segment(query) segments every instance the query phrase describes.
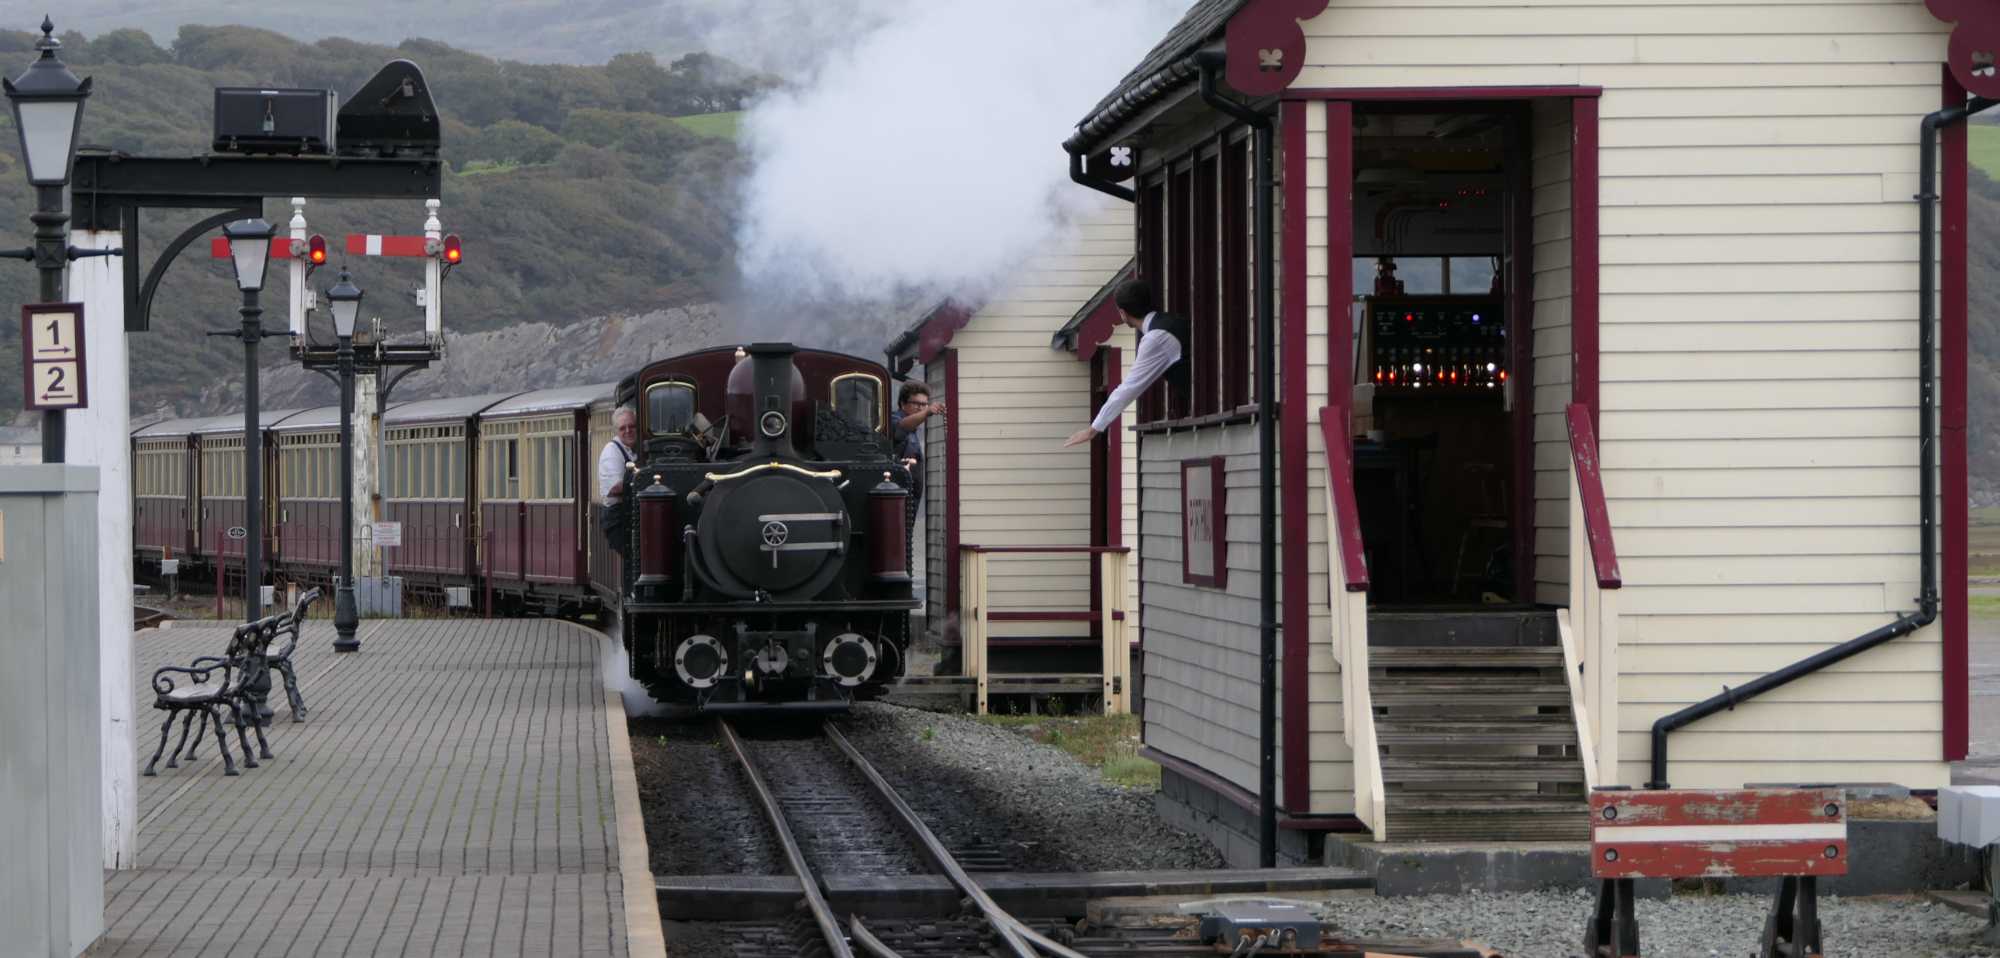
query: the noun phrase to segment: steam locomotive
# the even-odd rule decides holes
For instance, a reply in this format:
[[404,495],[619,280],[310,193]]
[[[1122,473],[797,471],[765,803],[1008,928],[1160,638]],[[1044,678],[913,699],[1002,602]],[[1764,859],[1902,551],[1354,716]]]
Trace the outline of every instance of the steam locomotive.
[[630,536],[617,603],[632,676],[659,701],[714,712],[770,709],[836,710],[878,695],[905,672],[911,613],[918,606],[909,572],[906,508],[911,476],[892,451],[886,369],[853,356],[761,342],[739,349],[710,350],[658,361],[619,384],[617,400],[638,410],[641,441],[626,481]]
[[[698,351],[653,362],[618,383],[437,398],[392,404],[382,411],[380,517],[399,526],[401,543],[381,549],[383,566],[409,593],[490,615],[622,613],[632,673],[658,700],[700,708],[831,707],[876,696],[904,672],[910,612],[917,607],[909,576],[904,504],[911,477],[891,452],[889,378],[882,365],[839,353],[762,344]],[[241,589],[246,545],[233,530],[247,518],[241,415],[165,421],[134,429],[134,548],[137,567],[188,583],[226,581],[226,592]],[[261,535],[266,584],[330,587],[340,551],[338,408],[263,411]],[[603,537],[593,455],[611,439],[614,408],[634,406],[640,421],[639,460],[626,482],[632,517],[622,558]]]

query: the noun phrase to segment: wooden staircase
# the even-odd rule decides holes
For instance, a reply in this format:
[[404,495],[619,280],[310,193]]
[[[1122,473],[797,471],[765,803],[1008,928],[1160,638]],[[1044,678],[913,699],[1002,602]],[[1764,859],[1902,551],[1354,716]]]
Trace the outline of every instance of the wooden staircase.
[[1520,840],[1588,840],[1588,805],[1575,725],[1553,611],[1377,612],[1369,614],[1369,671],[1390,841],[1425,842]]

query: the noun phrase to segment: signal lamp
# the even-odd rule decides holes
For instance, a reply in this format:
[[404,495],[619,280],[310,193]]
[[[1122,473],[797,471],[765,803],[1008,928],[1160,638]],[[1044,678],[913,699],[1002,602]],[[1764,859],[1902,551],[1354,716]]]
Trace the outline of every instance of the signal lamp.
[[447,265],[455,265],[462,261],[462,247],[460,239],[456,234],[449,234],[443,239],[442,258]]
[[327,246],[323,235],[313,234],[307,242],[307,262],[313,266],[323,265],[327,260]]

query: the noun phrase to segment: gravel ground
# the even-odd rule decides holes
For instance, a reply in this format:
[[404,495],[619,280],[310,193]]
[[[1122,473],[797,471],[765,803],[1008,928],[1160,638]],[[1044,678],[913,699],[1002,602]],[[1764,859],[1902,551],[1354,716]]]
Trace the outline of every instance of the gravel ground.
[[[1584,927],[1594,905],[1594,893],[1581,891],[1396,898],[1339,898],[1330,903],[1326,919],[1345,934],[1461,938],[1489,946],[1508,958],[1569,958],[1581,955]],[[1823,896],[1819,905],[1826,955],[1892,958],[1967,958],[2000,954],[1997,950],[1976,944],[1983,921],[1928,901],[1900,898],[1842,899]],[[1763,896],[1735,895],[1716,896],[1678,895],[1666,900],[1639,900],[1640,945],[1647,958],[1737,958],[1754,956],[1771,900]]]
[[771,835],[732,754],[715,739],[707,724],[657,719],[631,719],[628,725],[653,875],[726,874],[769,875],[788,874],[783,854]]
[[963,717],[871,703],[858,707],[842,725],[856,745],[949,844],[995,844],[1010,854],[1013,868],[1029,871],[1105,871],[1109,870],[1222,868],[1225,860],[1205,839],[1170,828],[1156,815],[1150,795],[1103,782],[1096,772],[1055,747],[1035,743],[1023,735]]

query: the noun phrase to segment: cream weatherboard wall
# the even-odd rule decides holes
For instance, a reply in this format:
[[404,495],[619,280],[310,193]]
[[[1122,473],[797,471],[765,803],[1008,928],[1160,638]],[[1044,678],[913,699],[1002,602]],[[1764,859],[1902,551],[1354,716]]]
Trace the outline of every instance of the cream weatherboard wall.
[[1541,603],[1569,605],[1569,477],[1570,459],[1565,410],[1572,396],[1571,283],[1572,243],[1571,163],[1574,132],[1570,100],[1542,100],[1534,102],[1530,122],[1532,250],[1532,374],[1530,380],[1533,406],[1534,600]]
[[[1090,367],[1072,353],[1052,349],[1050,337],[1129,262],[1134,220],[1132,205],[1105,198],[1011,274],[1008,285],[986,301],[949,345],[956,353],[956,407],[948,409],[946,424],[927,427],[929,525],[933,628],[942,623],[946,524],[943,510],[947,430],[956,431],[960,542],[988,546],[1085,546],[1090,544],[1092,481],[1088,447],[1061,448],[1064,439],[1090,421]],[[988,559],[992,611],[1078,611],[1090,609],[1091,557],[1000,554]],[[1068,635],[1080,628],[1074,623],[994,622],[990,628],[994,636]],[[1122,347],[1124,363],[1131,362],[1131,333],[1121,330],[1107,344]],[[937,362],[930,368],[934,400],[946,399]],[[1131,488],[1134,461],[1128,440],[1123,475]],[[1136,609],[1136,570],[1128,581],[1128,605]],[[1121,521],[1129,543],[1132,529],[1129,519]]]
[[[1309,62],[1294,88],[1538,85],[1600,85],[1601,428],[1603,473],[1624,576],[1620,640],[1619,782],[1642,783],[1653,718],[1892,620],[1917,594],[1916,304],[1918,120],[1938,106],[1946,29],[1918,3],[1470,2],[1334,3],[1306,25]],[[1934,626],[1693,726],[1673,737],[1673,784],[1694,787],[1791,780],[1892,781],[1919,788],[1943,784],[1939,630]],[[1537,299],[1556,309],[1555,276],[1537,250]],[[1560,216],[1536,228],[1537,245],[1563,246]],[[1537,180],[1554,200],[1554,175],[1538,163]]]

